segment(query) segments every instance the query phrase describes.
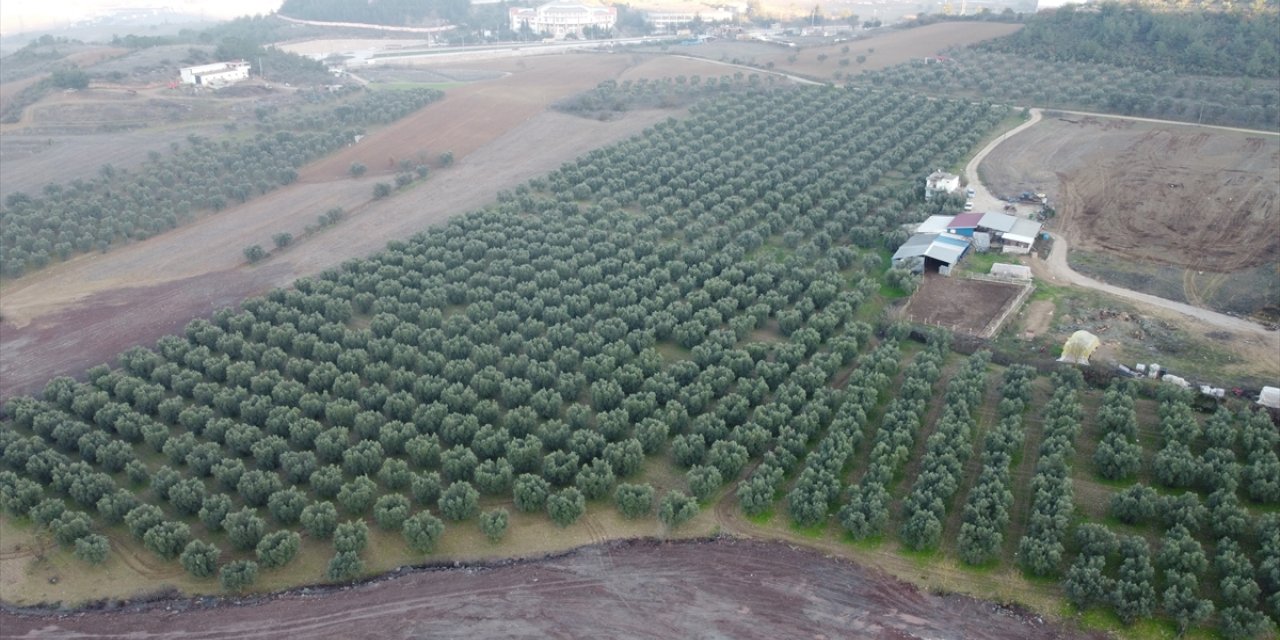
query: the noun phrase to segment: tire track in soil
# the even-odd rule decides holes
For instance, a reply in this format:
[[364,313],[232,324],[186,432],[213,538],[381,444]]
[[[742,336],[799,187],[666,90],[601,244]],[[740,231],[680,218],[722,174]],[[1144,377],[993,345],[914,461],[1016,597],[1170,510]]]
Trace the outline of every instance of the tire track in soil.
[[166,566],[154,564],[141,554],[136,553],[131,545],[123,543],[115,536],[108,536],[111,550],[121,561],[129,569],[149,579],[166,579],[178,577],[184,571],[179,567]]

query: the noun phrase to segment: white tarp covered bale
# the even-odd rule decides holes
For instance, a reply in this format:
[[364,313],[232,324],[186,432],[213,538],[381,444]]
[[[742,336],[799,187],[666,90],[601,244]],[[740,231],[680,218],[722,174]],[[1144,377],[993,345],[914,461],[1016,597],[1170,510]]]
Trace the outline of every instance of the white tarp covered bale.
[[1072,334],[1064,345],[1061,357],[1057,361],[1062,362],[1069,362],[1084,365],[1089,365],[1089,358],[1101,343],[1097,336],[1087,331],[1079,330]]
[[1271,408],[1280,409],[1280,388],[1276,387],[1263,387],[1258,400],[1258,404]]
[[1190,389],[1191,387],[1190,383],[1185,379],[1175,375],[1167,374],[1162,379],[1166,382],[1174,384],[1184,389]]

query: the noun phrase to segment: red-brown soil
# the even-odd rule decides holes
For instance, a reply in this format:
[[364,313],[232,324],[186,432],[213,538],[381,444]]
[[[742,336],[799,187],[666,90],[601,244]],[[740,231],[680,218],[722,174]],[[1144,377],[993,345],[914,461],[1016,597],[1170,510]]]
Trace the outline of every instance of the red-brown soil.
[[200,638],[430,638],[599,637],[652,638],[904,638],[1025,639],[1087,637],[1078,632],[1011,608],[962,596],[928,594],[882,573],[797,547],[758,541],[724,539],[708,542],[665,543],[646,541],[587,547],[560,557],[497,566],[413,571],[351,588],[304,589],[242,602],[206,599],[165,601],[71,614],[0,611],[0,637],[48,638],[97,637]]
[[1021,285],[927,274],[903,312],[906,318],[913,322],[940,326],[957,332],[975,335],[980,334],[1015,299],[1022,289]]

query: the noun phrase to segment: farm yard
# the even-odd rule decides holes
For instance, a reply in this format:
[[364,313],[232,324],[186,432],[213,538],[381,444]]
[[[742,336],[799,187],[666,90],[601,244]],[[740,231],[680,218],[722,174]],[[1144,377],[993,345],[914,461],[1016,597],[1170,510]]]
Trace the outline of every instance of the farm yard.
[[988,338],[996,332],[990,329],[1010,308],[1028,285],[956,277],[952,278],[930,274],[923,278],[920,288],[915,292],[902,312],[903,318],[909,322],[943,327],[957,333]]

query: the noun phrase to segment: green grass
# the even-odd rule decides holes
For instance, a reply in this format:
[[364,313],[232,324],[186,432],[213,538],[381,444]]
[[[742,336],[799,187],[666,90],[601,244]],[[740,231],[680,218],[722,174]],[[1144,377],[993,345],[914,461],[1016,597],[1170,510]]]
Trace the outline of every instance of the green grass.
[[981,253],[975,252],[970,252],[961,265],[963,271],[981,274],[986,274],[990,272],[992,266],[997,263],[1012,264],[1022,264],[1022,261],[1016,256],[1009,254],[990,252]]

